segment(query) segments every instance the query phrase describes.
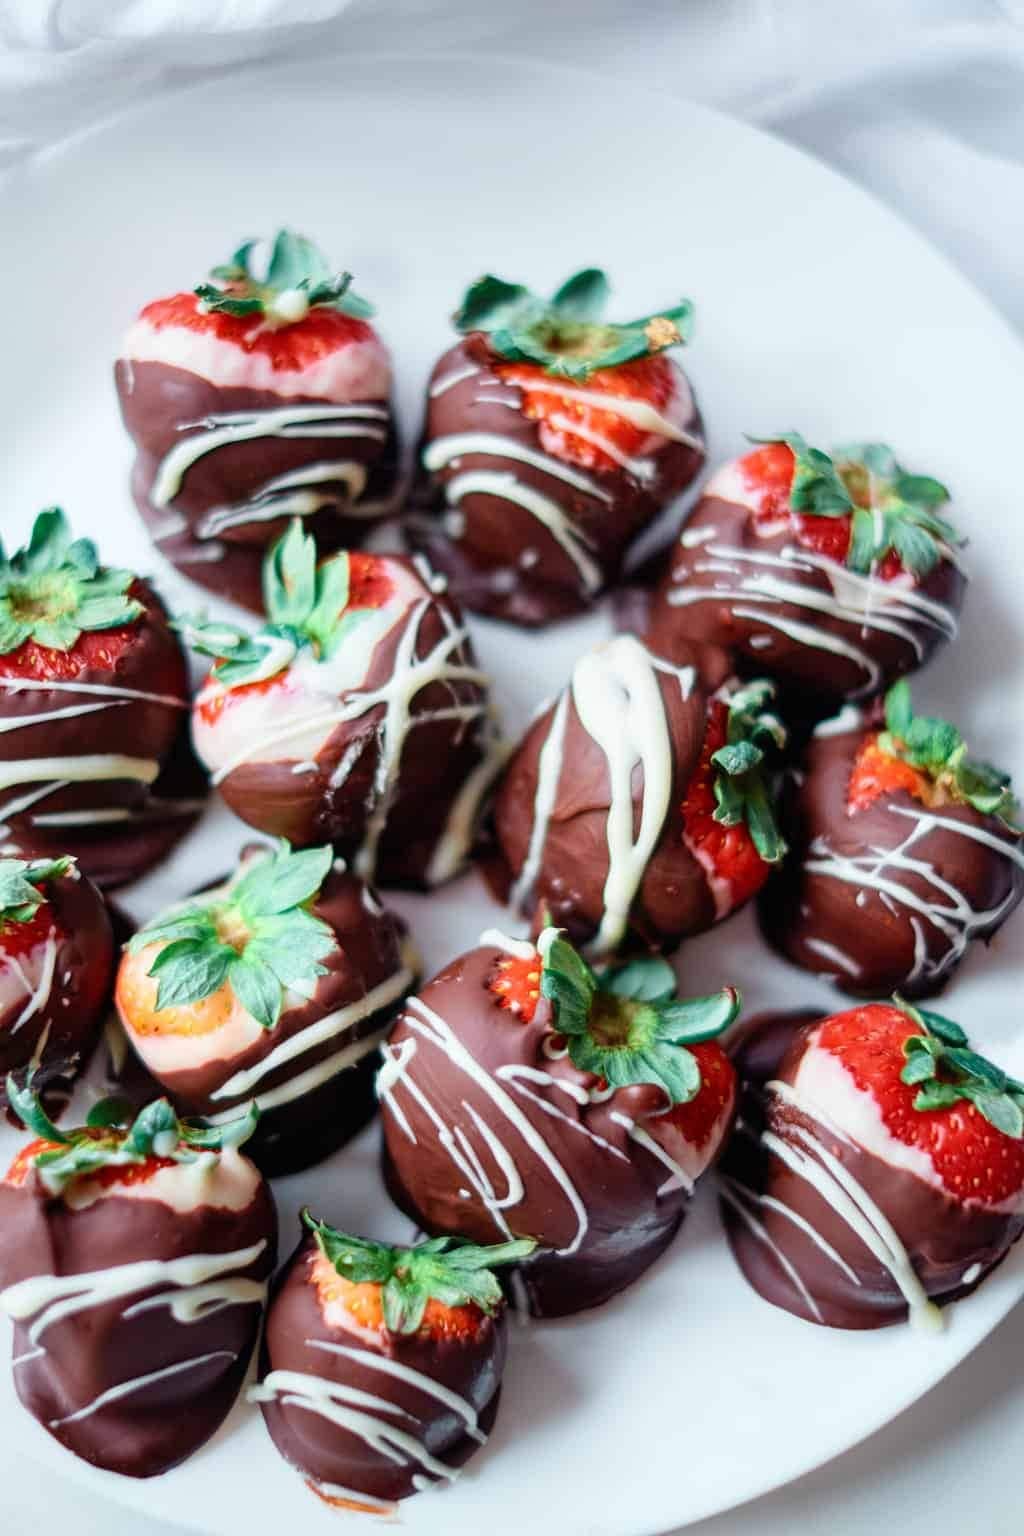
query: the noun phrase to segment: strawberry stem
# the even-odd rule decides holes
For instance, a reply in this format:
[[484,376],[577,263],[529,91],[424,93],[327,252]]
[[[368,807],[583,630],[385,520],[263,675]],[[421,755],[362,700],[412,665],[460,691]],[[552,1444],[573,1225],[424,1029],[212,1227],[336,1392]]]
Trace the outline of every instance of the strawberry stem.
[[597,268],[587,268],[570,276],[547,301],[524,287],[487,274],[469,287],[452,321],[461,333],[485,331],[494,350],[506,360],[538,364],[550,375],[585,381],[594,372],[655,354],[688,341],[692,326],[693,306],[688,299],[669,309],[622,323],[601,322],[600,318],[609,294],[608,278]]

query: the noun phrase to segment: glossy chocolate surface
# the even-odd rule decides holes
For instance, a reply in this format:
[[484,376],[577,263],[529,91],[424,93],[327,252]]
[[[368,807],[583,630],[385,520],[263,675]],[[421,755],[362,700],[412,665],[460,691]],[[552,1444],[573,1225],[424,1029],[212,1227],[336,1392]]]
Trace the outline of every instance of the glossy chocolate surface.
[[[1002,1259],[1024,1229],[1024,1207],[1006,1212],[959,1200],[907,1169],[890,1164],[858,1143],[854,1129],[834,1122],[827,1110],[790,1102],[770,1085],[773,1080],[792,1086],[815,1023],[792,1018],[788,1045],[783,1021],[769,1020],[767,1041],[749,1035],[737,1062],[744,1081],[739,1124],[721,1164],[724,1195],[722,1213],[733,1252],[751,1286],[768,1301],[816,1324],[847,1329],[876,1328],[906,1321],[911,1311],[892,1264],[883,1262],[844,1212],[844,1193],[866,1211],[882,1252],[892,1253],[893,1241],[884,1235],[883,1224],[889,1224],[926,1298],[943,1305],[971,1292]],[[786,1155],[763,1140],[766,1131]],[[829,1163],[839,1168],[839,1182],[829,1174]]]
[[684,1217],[690,1180],[648,1135],[653,1120],[668,1107],[663,1090],[650,1084],[600,1092],[596,1076],[577,1070],[551,1033],[551,1003],[540,998],[532,1022],[501,1006],[489,987],[505,951],[486,945],[449,964],[406,1008],[387,1041],[378,1087],[382,1103],[386,1179],[394,1200],[429,1234],[457,1233],[479,1243],[499,1242],[511,1236],[536,1238],[544,1250],[520,1267],[515,1291],[536,1316],[557,1316],[597,1306],[639,1277],[668,1245]]
[[[122,416],[138,450],[131,482],[136,504],[158,549],[192,580],[256,612],[262,612],[262,560],[265,549],[284,533],[291,513],[301,511],[306,528],[315,535],[321,555],[361,543],[375,523],[388,514],[397,472],[397,436],[388,401],[353,402],[352,411],[365,406],[370,414],[352,415],[353,436],[315,435],[316,417],[311,415],[298,436],[279,430],[239,437],[212,447],[185,470],[179,488],[166,500],[155,487],[168,454],[187,439],[217,427],[222,417],[258,419],[276,411],[318,411],[333,403],[311,396],[282,396],[268,390],[220,386],[188,370],[155,361],[121,361],[116,364],[115,377]],[[268,489],[268,483],[312,469],[316,479],[300,487],[317,498],[318,506],[310,512],[295,499]],[[339,463],[338,479],[320,478],[319,465]],[[348,476],[366,480],[355,500],[351,497]]]
[[361,880],[335,866],[310,910],[333,928],[338,946],[322,961],[327,973],[315,979],[311,997],[285,1006],[275,1027],[262,1031],[253,1043],[229,1056],[218,1055],[207,1034],[194,1036],[196,1066],[160,1071],[147,1035],[136,1032],[122,1011],[122,1023],[133,1047],[182,1115],[224,1115],[240,1111],[254,1096],[263,1111],[257,1130],[246,1148],[266,1174],[293,1173],[318,1161],[349,1140],[372,1116],[376,1039],[415,979],[405,963],[400,927]]
[[827,976],[846,992],[865,997],[883,997],[897,989],[907,997],[924,997],[943,988],[973,939],[989,939],[1006,920],[1024,895],[1024,850],[1021,837],[999,819],[954,802],[929,808],[905,791],[885,792],[862,810],[848,810],[848,789],[856,758],[870,731],[857,724],[847,731],[829,728],[811,738],[802,771],[784,798],[784,829],[792,851],[763,894],[761,914],[765,935],[793,963]]
[[[153,1477],[185,1460],[214,1434],[237,1398],[259,1330],[263,1304],[255,1287],[231,1295],[191,1316],[189,1285],[180,1271],[142,1272],[119,1286],[113,1271],[127,1265],[167,1265],[196,1256],[203,1274],[217,1267],[217,1285],[227,1280],[266,1281],[276,1260],[276,1220],[270,1190],[260,1181],[251,1200],[239,1210],[203,1204],[199,1182],[196,1202],[189,1198],[191,1173],[184,1166],[177,1177],[186,1198],[183,1210],[146,1196],[109,1193],[80,1209],[46,1194],[33,1173],[22,1187],[0,1184],[0,1287],[41,1276],[89,1276],[81,1291],[88,1304],[46,1324],[34,1345],[29,1331],[46,1313],[45,1307],[15,1324],[13,1354],[16,1390],[26,1409],[71,1452],[96,1466],[134,1477]],[[216,1266],[217,1255],[237,1255],[231,1267]],[[101,1289],[105,1280],[124,1293],[112,1296]]]
[[[789,526],[765,533],[747,506],[706,493],[687,520],[651,606],[648,636],[656,650],[671,646],[677,638],[710,642],[730,649],[741,672],[771,677],[806,701],[819,699],[824,710],[849,698],[869,697],[923,664],[940,644],[954,637],[966,579],[957,565],[943,557],[919,582],[904,574],[893,580],[862,577],[800,545]],[[706,599],[679,604],[678,598],[706,592]]]
[[[454,593],[467,608],[526,626],[540,626],[588,609],[601,589],[616,584],[631,544],[664,506],[693,480],[703,464],[703,429],[699,412],[683,370],[672,363],[684,404],[686,443],[661,437],[657,449],[630,467],[584,469],[545,453],[539,425],[523,412],[521,388],[501,378],[502,362],[481,332],[462,339],[438,360],[429,383],[421,453],[443,439],[479,433],[508,445],[507,452],[492,441],[467,448],[434,472],[420,465],[406,525],[407,535],[450,580]],[[452,483],[458,476],[481,473],[489,478],[481,487],[459,495],[457,506],[451,505]],[[518,500],[508,498],[493,475],[507,477]],[[539,506],[537,514],[523,502]]]
[[[274,1371],[292,1371],[339,1387],[339,1404],[348,1392],[370,1394],[380,1404],[361,1403],[347,1426],[276,1395],[260,1405],[274,1445],[322,1497],[346,1505],[365,1499],[369,1506],[401,1500],[426,1487],[443,1487],[448,1480],[441,1468],[449,1469],[452,1478],[485,1438],[495,1419],[507,1346],[507,1324],[503,1309],[492,1318],[482,1316],[475,1336],[398,1335],[338,1326],[329,1321],[310,1272],[319,1251],[311,1234],[304,1239],[275,1284],[262,1355],[261,1381]],[[389,1443],[389,1455],[376,1438],[390,1428],[411,1441]]]
[[52,1117],[63,1112],[78,1073],[90,1057],[109,1007],[114,969],[114,940],[109,916],[102,897],[88,879],[70,874],[43,884],[46,901],[27,928],[36,938],[27,951],[19,941],[22,924],[11,924],[5,934],[0,924],[0,1109],[7,1109],[5,1082],[10,1072],[22,1083],[28,1071],[33,1069],[33,1085]]

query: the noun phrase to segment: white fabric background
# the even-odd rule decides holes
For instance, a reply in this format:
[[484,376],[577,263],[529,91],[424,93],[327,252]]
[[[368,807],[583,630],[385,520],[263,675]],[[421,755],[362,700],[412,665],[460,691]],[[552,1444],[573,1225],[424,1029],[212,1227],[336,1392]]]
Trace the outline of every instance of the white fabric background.
[[[944,249],[1020,330],[1024,331],[1024,0],[408,0],[0,0],[0,171],[135,99],[215,72],[324,49],[497,50],[575,63],[715,104],[770,129],[828,161],[868,187]],[[1019,1529],[1012,1475],[1024,1438],[1024,1308],[1019,1308],[973,1357],[902,1419],[835,1463],[754,1505],[690,1529],[701,1536],[782,1536],[827,1529],[831,1536],[866,1536],[879,1530],[931,1536],[936,1526],[1000,1536]],[[176,1536],[159,1518],[160,1489],[154,1485],[151,1522],[52,1479],[45,1492],[47,1526],[72,1523],[78,1536]],[[1,1529],[15,1536],[39,1529],[40,1493],[36,1477],[0,1489]],[[844,232],[823,230],[823,249]],[[685,1477],[685,1438],[680,1446],[680,1475]]]

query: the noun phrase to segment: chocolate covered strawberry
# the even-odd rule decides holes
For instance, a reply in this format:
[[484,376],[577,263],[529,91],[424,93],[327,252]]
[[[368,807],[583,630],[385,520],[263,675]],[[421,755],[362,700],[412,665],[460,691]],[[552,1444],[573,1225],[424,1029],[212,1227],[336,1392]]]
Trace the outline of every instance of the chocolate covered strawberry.
[[211,282],[147,305],[127,333],[115,374],[122,416],[138,450],[132,484],[137,505],[158,548],[189,578],[260,612],[262,556],[293,514],[304,518],[326,552],[357,543],[387,511],[396,473],[396,437],[390,400],[391,368],[387,351],[369,321],[373,308],[351,290],[351,275],[334,271],[312,241],[282,229],[268,246],[248,240],[226,264],[211,269]]
[[966,580],[957,551],[961,541],[947,514],[949,492],[936,479],[904,470],[889,447],[876,443],[846,445],[826,455],[794,433],[764,443],[715,473],[683,528],[651,610],[649,643],[668,654],[680,638],[710,642],[732,650],[741,668],[768,675],[821,711],[845,699],[867,697],[922,665],[940,644],[954,637]]
[[548,928],[535,946],[489,931],[478,947],[454,961],[408,1002],[386,1044],[378,1085],[385,1134],[385,1176],[395,1201],[428,1233],[461,1235],[480,1243],[529,1236],[541,1246],[521,1272],[523,1299],[535,1315],[559,1315],[598,1305],[637,1279],[668,1245],[683,1219],[695,1182],[715,1159],[731,1124],[735,1097],[735,1071],[714,1039],[737,1017],[740,996],[730,987],[710,997],[681,1000],[668,962],[653,956],[596,974],[556,929]]
[[31,858],[75,854],[84,872],[105,886],[136,878],[169,850],[201,809],[201,791],[193,784],[177,787],[188,775],[187,766],[175,767],[188,705],[186,660],[160,601],[148,585],[128,571],[104,566],[92,541],[74,538],[63,511],[52,507],[37,515],[29,543],[8,557],[0,545],[0,815],[5,843]]
[[484,797],[500,766],[502,753],[488,699],[488,678],[479,670],[462,617],[424,567],[399,556],[340,553],[318,564],[316,544],[297,521],[268,555],[265,576],[267,624],[251,636],[226,624],[188,624],[186,630],[195,648],[220,658],[194,703],[194,744],[229,806],[252,826],[302,845],[330,840],[360,875],[387,883],[431,885],[455,875],[470,850]]
[[814,1323],[853,1329],[879,1327],[907,1319],[928,1329],[943,1325],[938,1307],[972,1291],[1004,1256],[1024,1228],[1024,1085],[972,1049],[964,1030],[948,1018],[899,1002],[873,1003],[794,1029],[787,1044],[776,1028],[767,1051],[748,1041],[739,1063],[746,1090],[742,1124],[723,1163],[726,1224],[734,1252],[749,1281],[766,1299]]
[[179,1121],[165,1099],[152,1102],[129,1123],[116,1100],[96,1104],[85,1126],[65,1133],[50,1123],[35,1096],[8,1079],[8,1094],[20,1117],[37,1138],[19,1153],[0,1188],[0,1308],[14,1320],[13,1370],[18,1398],[46,1430],[73,1453],[94,1465],[134,1477],[151,1477],[183,1461],[211,1437],[236,1400],[257,1337],[276,1250],[276,1220],[271,1193],[252,1163],[237,1150],[255,1124],[256,1112],[213,1131]]
[[761,886],[785,850],[771,810],[771,757],[786,739],[783,725],[768,709],[772,686],[764,682],[713,684],[699,672],[702,659],[696,648],[683,648],[672,663],[623,634],[582,657],[566,690],[533,722],[510,761],[497,796],[495,822],[499,843],[512,878],[510,904],[534,919],[535,929],[549,920],[563,926],[593,954],[610,953],[629,940],[665,950],[727,916]]
[[51,1115],[61,1113],[80,1067],[88,1060],[109,1003],[114,965],[114,940],[104,899],[88,879],[80,875],[72,858],[50,861],[0,860],[0,1105],[12,1115],[2,1085],[10,1075],[22,1083],[29,1072]]
[[254,1103],[263,1113],[253,1153],[267,1171],[292,1171],[317,1161],[354,1134],[372,1113],[374,1052],[383,1028],[414,981],[412,949],[402,942],[396,922],[361,881],[344,870],[327,847],[295,852],[285,845],[248,847],[230,879],[161,914],[140,930],[126,947],[116,982],[116,1004],[131,1045],[180,1110],[221,1123]]
[[827,975],[846,991],[870,996],[898,989],[909,996],[926,996],[944,985],[975,939],[991,940],[1024,896],[1024,840],[1008,775],[969,757],[961,732],[944,720],[913,715],[909,685],[901,680],[886,697],[884,722],[849,711],[820,727],[810,742],[803,773],[787,797],[786,828],[794,853],[766,894],[761,917],[768,937],[796,964]]
[[704,460],[702,422],[687,377],[666,351],[688,339],[692,308],[689,302],[618,325],[600,320],[609,288],[603,272],[587,268],[568,279],[548,302],[520,286],[487,275],[469,289],[453,322],[464,338],[437,361],[428,388],[420,474],[407,534],[450,579],[464,606],[521,624],[541,625],[586,609],[606,586],[615,585],[632,543],[664,506],[693,480]]
[[261,1405],[269,1433],[282,1456],[303,1475],[309,1487],[331,1506],[375,1514],[393,1513],[394,1503],[423,1489],[450,1486],[469,1457],[486,1442],[496,1417],[507,1344],[505,1304],[493,1267],[528,1258],[535,1245],[527,1240],[480,1247],[450,1238],[434,1239],[409,1248],[392,1247],[343,1234],[303,1211],[303,1239],[276,1285],[264,1340],[262,1380],[248,1395]]

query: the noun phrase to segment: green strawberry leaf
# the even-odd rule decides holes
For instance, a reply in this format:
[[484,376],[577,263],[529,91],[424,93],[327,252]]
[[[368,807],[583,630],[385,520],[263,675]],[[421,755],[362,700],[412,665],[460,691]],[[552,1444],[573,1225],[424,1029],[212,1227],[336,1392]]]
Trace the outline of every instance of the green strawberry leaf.
[[536,363],[552,376],[585,381],[596,371],[655,354],[688,341],[692,326],[693,305],[687,299],[668,309],[621,324],[603,322],[599,319],[609,292],[606,275],[594,267],[577,272],[561,284],[549,301],[520,286],[487,274],[471,286],[452,320],[460,333],[487,332],[492,349],[507,360]]
[[300,518],[294,518],[285,534],[269,549],[263,564],[263,585],[267,622],[254,635],[232,625],[184,617],[176,625],[193,650],[219,658],[211,674],[227,688],[240,687],[284,672],[303,648],[312,648],[318,660],[331,660],[354,629],[372,616],[374,608],[349,608],[349,556],[342,552],[318,564],[315,539],[304,532]]
[[135,935],[128,945],[131,954],[159,944],[147,974],[158,981],[156,1009],[185,1008],[212,995],[227,983],[244,1009],[265,1029],[274,1029],[280,1017],[286,987],[310,996],[319,977],[328,973],[322,962],[337,949],[337,938],[330,925],[310,910],[331,871],[335,856],[330,846],[293,852],[285,840],[245,862],[228,886],[155,918]]
[[931,476],[910,474],[901,468],[891,448],[882,443],[856,443],[839,446],[830,454],[809,446],[801,434],[790,432],[771,438],[750,438],[757,443],[785,443],[794,453],[795,465],[789,503],[793,511],[813,516],[851,518],[851,531],[845,564],[858,573],[869,574],[891,553],[896,553],[905,569],[919,579],[927,575],[950,548],[963,543],[955,527],[936,510],[949,502],[949,491]]
[[[351,290],[351,273],[333,271],[316,245],[304,236],[282,228],[274,237],[266,270],[262,277],[254,270],[253,257],[260,243],[254,239],[243,243],[229,261],[211,268],[209,275],[213,282],[199,284],[194,291],[204,310],[237,316],[266,315],[274,324],[288,324],[302,319],[311,307],[330,307],[355,318],[368,318],[374,313],[371,305]],[[282,295],[302,295],[305,302],[297,311],[278,303]]]
[[755,680],[735,690],[730,696],[726,744],[711,755],[716,770],[713,782],[716,804],[714,820],[728,826],[745,823],[759,855],[767,864],[779,863],[786,852],[786,845],[779,829],[766,779],[769,752],[784,747],[788,736],[779,718],[766,707],[774,697],[774,685],[764,680]]
[[0,926],[6,923],[23,923],[29,921],[48,899],[46,893],[40,887],[51,881],[60,880],[76,867],[76,860],[70,856],[56,859],[29,861],[14,859],[0,859]]
[[385,1327],[392,1334],[409,1335],[419,1330],[428,1302],[434,1300],[449,1308],[473,1304],[492,1316],[502,1303],[502,1289],[492,1270],[497,1266],[520,1262],[530,1257],[538,1246],[533,1239],[518,1239],[496,1245],[480,1246],[450,1237],[433,1238],[410,1248],[385,1245],[345,1234],[313,1217],[307,1207],[302,1213],[302,1221],[314,1234],[318,1248],[340,1276],[354,1284],[375,1284],[382,1288],[381,1301]]
[[145,611],[142,604],[126,594],[135,579],[130,571],[100,568],[95,546],[88,540],[73,541],[66,517],[59,508],[49,508],[36,517],[28,545],[8,558],[0,544],[0,653],[9,654],[29,640],[51,649],[70,652],[83,632],[108,630],[136,623]]
[[63,1133],[50,1121],[31,1087],[31,1073],[25,1087],[20,1089],[12,1076],[7,1079],[8,1101],[26,1129],[54,1145],[33,1155],[32,1162],[47,1192],[59,1196],[71,1181],[109,1167],[141,1165],[154,1156],[180,1163],[194,1162],[197,1151],[219,1153],[229,1146],[240,1146],[254,1132],[260,1115],[254,1104],[245,1113],[218,1127],[207,1127],[188,1120],[179,1120],[167,1099],[159,1099],[143,1108],[132,1121],[132,1107],[126,1100],[106,1099],[94,1105],[85,1126]]
[[1016,830],[1017,802],[1009,775],[990,765],[968,757],[966,743],[958,729],[943,719],[913,715],[910,685],[904,678],[890,688],[885,700],[885,730],[878,736],[878,746],[887,755],[907,763],[924,774],[954,801],[971,806],[982,814],[998,817],[1012,830]]
[[613,1089],[647,1082],[662,1087],[672,1105],[690,1101],[701,1089],[699,1062],[684,1046],[718,1036],[738,1015],[741,1000],[736,989],[728,988],[711,996],[685,1000],[677,999],[675,977],[665,962],[659,959],[629,961],[598,976],[557,930],[548,928],[537,944],[542,957],[541,994],[552,1003],[552,1030],[565,1037],[571,1061],[580,1069],[604,1079]]
[[964,1100],[973,1103],[981,1115],[998,1130],[1012,1139],[1024,1139],[1024,1086],[1008,1076],[1002,1069],[970,1048],[966,1034],[959,1025],[941,1015],[915,1007],[896,995],[893,1000],[922,1033],[908,1037],[903,1046],[907,1061],[900,1074],[904,1083],[921,1086],[913,1101],[914,1109],[923,1112],[949,1108]]

